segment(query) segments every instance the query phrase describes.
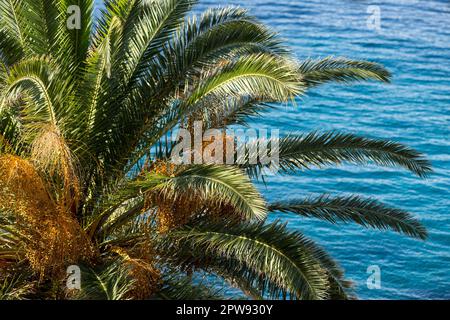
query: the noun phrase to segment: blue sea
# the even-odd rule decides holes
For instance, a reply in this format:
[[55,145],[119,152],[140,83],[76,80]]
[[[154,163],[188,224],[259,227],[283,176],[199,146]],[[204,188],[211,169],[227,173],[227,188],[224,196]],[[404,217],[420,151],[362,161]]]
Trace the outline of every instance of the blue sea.
[[[356,194],[376,198],[388,204],[409,210],[427,227],[430,235],[426,242],[410,239],[394,233],[368,230],[352,225],[331,226],[326,223],[285,215],[278,217],[289,222],[288,227],[305,233],[327,249],[342,265],[348,278],[355,282],[357,295],[363,299],[450,299],[450,32],[450,1],[415,0],[364,1],[348,0],[200,0],[197,12],[212,6],[239,5],[249,9],[251,13],[280,33],[298,58],[340,56],[376,61],[386,66],[394,75],[391,85],[368,84],[351,86],[327,85],[312,91],[297,102],[297,106],[281,106],[267,114],[254,126],[278,129],[283,133],[291,131],[338,130],[379,138],[390,139],[407,144],[425,153],[432,162],[435,172],[427,180],[422,180],[405,171],[390,168],[345,166],[316,171],[302,172],[292,176],[270,177],[266,188],[261,185],[261,190],[269,200],[303,197],[313,194],[329,193],[333,195]],[[381,273],[381,289],[368,289],[366,282],[368,277],[367,268],[374,265],[379,266]],[[380,9],[380,28],[370,28],[370,15]]]
[[[291,176],[269,177],[267,187],[260,186],[261,191],[270,201],[327,193],[334,195],[357,194],[378,199],[390,205],[409,210],[427,227],[430,237],[425,241],[414,240],[397,234],[364,229],[355,225],[332,226],[326,223],[287,215],[275,217],[288,221],[288,227],[305,233],[329,251],[345,269],[347,277],[355,282],[357,296],[362,299],[450,299],[450,52],[450,0],[391,0],[385,1],[341,0],[201,0],[195,11],[200,12],[211,6],[237,5],[246,8],[263,22],[279,32],[299,59],[314,57],[339,56],[376,61],[390,69],[394,76],[391,85],[361,84],[352,86],[328,85],[316,89],[297,101],[297,106],[280,106],[255,123],[257,128],[280,129],[282,134],[292,131],[307,132],[317,130],[339,130],[376,138],[390,139],[407,144],[426,154],[432,162],[435,172],[427,180],[422,180],[403,170],[371,166],[359,167],[348,165],[322,170],[302,172]],[[381,271],[381,289],[369,289],[366,283],[368,266],[378,266]],[[371,13],[380,9],[380,28],[371,28],[369,23]]]

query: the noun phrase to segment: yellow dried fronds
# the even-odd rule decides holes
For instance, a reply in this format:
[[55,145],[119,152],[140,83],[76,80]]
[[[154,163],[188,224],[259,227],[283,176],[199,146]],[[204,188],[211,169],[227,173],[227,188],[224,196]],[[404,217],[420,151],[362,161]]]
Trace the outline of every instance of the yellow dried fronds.
[[26,245],[26,256],[34,270],[38,271],[42,275],[49,274],[57,274],[64,270],[68,265],[91,259],[94,255],[94,250],[89,240],[77,221],[68,214],[58,213],[42,214],[39,220],[27,219],[27,231],[32,240]]
[[203,216],[210,220],[215,220],[219,221],[224,218],[236,220],[243,219],[242,215],[239,214],[232,205],[225,203],[221,203],[214,201],[206,201],[193,194],[190,195],[182,194],[175,199],[167,199],[161,195],[155,195],[154,198],[153,203],[157,203],[158,207],[156,214],[157,230],[160,233],[166,233],[173,229],[184,225],[189,222],[192,218]]
[[178,168],[178,166],[172,163],[165,161],[161,160],[157,160],[150,165],[148,169],[150,172],[166,176],[173,176]]
[[131,268],[130,273],[132,277],[136,280],[134,287],[130,292],[130,296],[136,299],[148,299],[156,292],[160,285],[161,281],[161,277],[159,271],[149,264],[136,259],[130,260]]
[[0,134],[0,152],[11,152],[13,149],[10,143],[5,139],[3,135]]
[[24,244],[25,255],[32,268],[42,276],[50,273],[54,274],[60,272],[66,265],[91,258],[93,254],[92,246],[88,238],[76,219],[63,207],[57,206],[47,191],[47,186],[31,162],[13,155],[0,156],[0,209],[13,211],[16,215],[16,226],[25,239]]
[[[157,229],[159,233],[165,233],[171,229],[187,222],[191,215],[191,212],[196,209],[192,206],[198,207],[197,203],[187,198],[181,195],[175,199],[166,198],[160,191],[156,191],[147,195],[146,202],[150,204],[145,206],[146,210],[149,207],[156,205],[158,208],[156,213]],[[152,163],[148,169],[150,172],[166,176],[174,176],[179,166],[169,162],[159,160]]]
[[232,218],[238,218],[239,216],[233,206],[225,203],[219,203],[211,201],[205,201],[194,195],[190,195],[182,194],[178,195],[176,199],[168,199],[159,193],[155,193],[150,203],[156,203],[158,207],[156,214],[157,230],[160,233],[166,233],[172,229],[179,227],[187,223],[191,219],[197,216],[203,215],[207,215],[209,219],[221,219],[225,217]]
[[166,233],[172,229],[183,225],[187,223],[194,215],[198,210],[201,206],[201,204],[195,197],[189,198],[181,194],[177,199],[172,200],[170,199],[166,199],[161,195],[156,201],[158,205],[157,218],[157,229],[159,233]]
[[31,157],[38,167],[52,178],[57,177],[62,184],[62,188],[63,194],[60,195],[59,203],[67,208],[77,203],[80,191],[78,174],[78,170],[76,164],[76,160],[62,135],[56,126],[50,124],[44,127],[33,141],[31,151]]
[[[225,131],[219,136],[211,136],[207,138],[202,138],[207,140],[202,140],[201,147],[192,146],[191,145],[192,149],[186,151],[190,153],[191,157],[191,163],[195,163],[196,155],[201,155],[201,160],[203,164],[226,164],[230,160],[234,162],[234,158],[236,149],[236,144],[235,137],[227,135]],[[221,155],[217,155],[217,152],[221,153]]]
[[25,211],[30,207],[38,208],[44,211],[54,210],[53,202],[46,188],[46,185],[36,170],[32,163],[17,156],[9,155],[2,155],[0,158],[0,206],[3,206],[6,210],[10,208],[20,212]]
[[132,289],[129,293],[129,297],[136,299],[147,299],[153,295],[158,289],[161,283],[161,273],[155,266],[155,259],[154,261],[155,254],[149,242],[146,241],[127,251],[124,249],[119,247],[115,247],[111,250],[122,257],[129,268],[129,274],[135,281]]

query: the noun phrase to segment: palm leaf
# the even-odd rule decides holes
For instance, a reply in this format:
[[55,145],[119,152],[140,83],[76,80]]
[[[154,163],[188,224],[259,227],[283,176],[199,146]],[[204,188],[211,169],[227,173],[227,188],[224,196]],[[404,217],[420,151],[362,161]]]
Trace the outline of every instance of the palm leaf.
[[144,180],[136,181],[133,185],[141,188],[143,192],[154,191],[160,191],[165,198],[174,199],[183,194],[190,198],[198,196],[199,201],[212,202],[218,204],[231,204],[244,218],[263,220],[266,215],[265,203],[260,194],[245,175],[239,169],[232,167],[216,165],[192,165],[176,173],[173,177],[169,177],[156,174],[147,174]]
[[44,58],[33,58],[24,60],[14,66],[10,73],[8,80],[8,85],[5,90],[0,108],[0,112],[6,108],[8,98],[13,97],[18,93],[23,92],[32,100],[28,104],[29,109],[26,113],[30,122],[34,122],[51,123],[56,124],[57,120],[56,112],[57,108],[57,101],[55,101],[56,92],[52,91],[51,84],[52,72],[52,68],[48,59]]
[[21,48],[26,48],[26,41],[25,43],[26,35],[24,30],[25,28],[25,18],[23,17],[24,9],[23,11],[24,3],[20,0],[2,0],[0,3],[0,24],[1,28],[5,31],[12,37],[16,37],[19,43]]
[[320,196],[320,197],[301,200],[296,200],[285,202],[277,202],[269,205],[269,210],[296,214],[310,218],[316,218],[333,223],[343,222],[345,223],[354,222],[363,226],[384,230],[391,230],[408,235],[415,238],[424,239],[427,237],[426,229],[415,219],[408,213],[399,209],[389,207],[373,199],[365,199],[358,196],[340,197]]
[[194,105],[203,99],[211,95],[218,96],[251,96],[263,97],[267,100],[272,101],[287,101],[302,93],[304,89],[300,81],[295,72],[293,63],[281,58],[265,54],[243,56],[234,61],[228,62],[224,62],[223,66],[206,73],[204,77],[188,97],[186,98],[185,103],[188,107]]
[[375,80],[389,83],[391,75],[389,71],[379,64],[373,62],[352,60],[344,58],[327,57],[327,58],[315,60],[310,59],[302,61],[298,70],[301,75],[303,80],[310,88],[328,82],[349,83],[359,81]]
[[60,14],[55,0],[23,0],[24,6],[21,10],[26,26],[25,30],[27,38],[27,45],[32,51],[34,55],[49,55],[53,53],[56,56],[59,50],[59,32],[61,24],[60,21]]
[[[328,132],[322,133],[313,132],[305,135],[290,135],[273,141],[278,143],[279,157],[279,169],[284,173],[292,172],[297,169],[308,169],[312,166],[322,167],[332,165],[340,164],[344,162],[359,164],[367,164],[372,162],[378,165],[391,167],[396,166],[404,167],[420,177],[426,177],[431,171],[431,166],[428,160],[425,159],[423,155],[415,150],[398,143],[390,141],[367,138],[347,133]],[[261,162],[254,164],[249,164],[249,159],[257,159],[254,155],[250,154],[251,150],[259,150],[252,145],[263,143],[260,141],[255,141],[247,147],[248,152],[239,162],[252,176],[257,176],[260,170],[263,166]],[[269,140],[268,146],[269,152],[272,147]]]
[[[60,35],[61,41],[66,40],[60,44],[61,48],[66,49],[65,56],[70,55],[72,64],[71,68],[76,67],[83,67],[88,55],[88,50],[91,43],[91,38],[93,26],[93,13],[95,0],[62,0],[57,1],[59,13],[61,18]],[[80,27],[82,28],[69,30],[67,27],[67,20],[69,17],[68,8],[73,5],[76,5],[80,10]]]
[[235,7],[227,7],[223,8],[210,9],[198,16],[193,16],[179,27],[178,34],[165,50],[164,55],[167,59],[169,81],[183,83],[182,79],[188,74],[197,73],[195,70],[202,67],[214,65],[221,59],[236,57],[243,54],[270,53],[281,55],[286,55],[287,51],[275,33],[271,32],[263,25],[259,23],[243,9]]
[[327,269],[320,263],[328,258],[325,252],[298,232],[288,232],[283,224],[275,223],[266,225],[262,224],[245,224],[196,222],[189,226],[173,231],[168,236],[175,249],[166,248],[167,242],[161,251],[172,252],[181,252],[180,257],[186,252],[196,253],[193,258],[198,257],[212,260],[219,259],[232,259],[239,262],[233,270],[237,270],[243,264],[255,274],[269,282],[291,298],[304,299],[326,299],[329,293],[330,284]]
[[0,277],[0,300],[20,300],[25,299],[26,296],[32,292],[33,288],[33,284],[28,281],[22,274],[12,276],[4,278]]

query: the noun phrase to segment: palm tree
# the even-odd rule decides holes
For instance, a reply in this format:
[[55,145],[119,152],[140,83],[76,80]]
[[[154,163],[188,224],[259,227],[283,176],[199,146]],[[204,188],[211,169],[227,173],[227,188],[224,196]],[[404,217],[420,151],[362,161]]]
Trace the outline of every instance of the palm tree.
[[[203,129],[246,126],[249,118],[258,116],[276,103],[287,103],[314,87],[329,82],[349,83],[370,80],[389,82],[390,73],[379,64],[332,57],[314,60],[297,61],[276,34],[242,9],[233,7],[210,9],[200,15],[190,14],[196,0],[107,0],[97,19],[93,18],[93,0],[0,0],[0,298],[171,299],[198,298],[219,298],[222,294],[212,286],[209,276],[217,276],[252,298],[327,299],[345,299],[353,296],[352,288],[338,264],[321,248],[298,231],[291,231],[279,221],[268,223],[265,219],[274,212],[341,223],[355,222],[365,227],[391,230],[419,239],[427,238],[425,228],[407,212],[359,196],[341,197],[324,196],[268,203],[253,184],[254,180],[263,179],[268,166],[260,161],[252,164],[249,153],[236,165],[205,164],[175,165],[169,159],[175,144],[170,135],[180,128],[192,129],[192,121],[203,120]],[[317,132],[306,134],[289,134],[270,141],[279,145],[279,175],[344,163],[400,166],[423,178],[431,171],[429,162],[418,152],[395,142],[367,138],[345,133]],[[66,290],[66,267],[75,264],[81,268],[81,290]],[[67,27],[72,14],[80,18],[80,28]],[[80,16],[73,9],[72,4],[78,5]]]

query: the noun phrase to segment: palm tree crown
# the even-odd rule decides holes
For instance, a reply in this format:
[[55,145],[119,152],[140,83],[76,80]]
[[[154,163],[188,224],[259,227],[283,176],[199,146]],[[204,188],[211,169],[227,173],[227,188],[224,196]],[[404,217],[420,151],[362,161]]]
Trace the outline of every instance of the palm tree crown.
[[[352,296],[351,286],[337,263],[321,248],[299,232],[289,231],[282,222],[266,223],[266,218],[273,212],[326,220],[332,223],[355,222],[365,227],[393,230],[415,238],[426,239],[426,229],[409,214],[371,199],[325,195],[303,199],[267,203],[251,181],[264,177],[268,165],[260,161],[252,162],[250,151],[236,164],[173,164],[169,159],[175,143],[169,137],[180,127],[191,131],[194,121],[202,121],[203,129],[246,126],[249,118],[258,116],[276,103],[288,103],[311,88],[329,82],[347,83],[370,80],[389,82],[390,73],[378,63],[338,58],[297,61],[276,34],[242,9],[233,7],[211,9],[199,15],[190,14],[196,0],[107,0],[97,19],[93,17],[93,0],[0,0],[0,298],[84,298],[88,299],[217,298],[221,295],[206,284],[200,284],[196,276],[200,273],[217,275],[253,298],[344,299]],[[423,178],[430,172],[430,164],[420,153],[398,143],[335,132],[316,132],[307,134],[292,133],[269,141],[269,150],[278,143],[279,175],[346,163],[402,167]],[[66,267],[73,264],[80,266],[83,277],[80,291],[65,288]],[[68,26],[72,4],[79,7],[79,29]],[[233,137],[223,137],[228,143],[235,144]]]

